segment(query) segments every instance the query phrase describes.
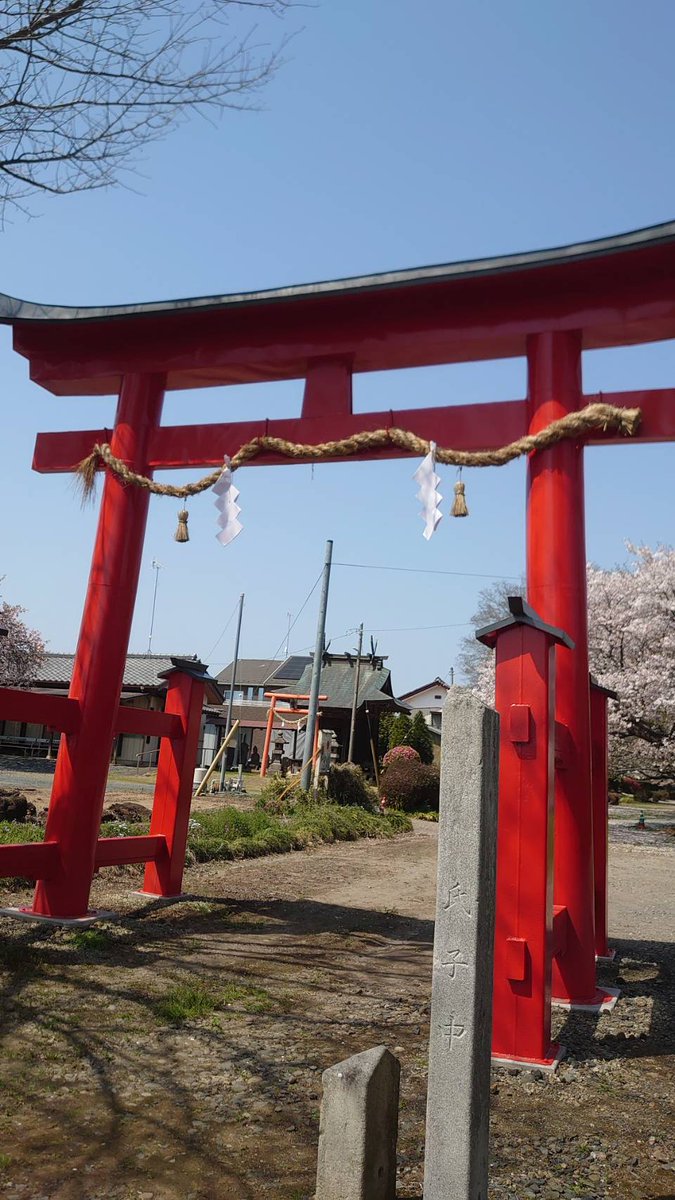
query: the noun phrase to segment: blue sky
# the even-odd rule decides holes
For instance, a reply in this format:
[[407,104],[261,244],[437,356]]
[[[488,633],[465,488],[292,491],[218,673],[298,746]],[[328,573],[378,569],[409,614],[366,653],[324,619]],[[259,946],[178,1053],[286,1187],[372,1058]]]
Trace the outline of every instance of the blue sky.
[[[452,0],[324,0],[269,26],[272,37],[295,31],[284,68],[266,92],[262,112],[227,114],[215,125],[197,118],[148,150],[126,189],[35,201],[33,220],[16,214],[1,234],[0,290],[32,300],[88,304],[237,291],[525,250],[607,235],[668,220],[675,214],[673,45],[675,6],[656,0],[642,8],[627,2]],[[155,557],[162,563],[153,646],[158,651],[199,653],[217,669],[230,659],[234,621],[220,637],[242,591],[246,593],[242,654],[268,657],[283,645],[289,612],[296,616],[321,569],[326,537],[333,537],[335,561],[412,568],[407,573],[335,566],[327,626],[335,650],[355,644],[345,633],[363,621],[388,657],[398,692],[448,672],[486,576],[519,576],[524,567],[524,465],[467,474],[470,520],[444,519],[430,544],[423,540],[410,459],[395,462],[250,469],[237,474],[244,532],[227,550],[215,543],[214,511],[208,495],[191,504],[191,543],[174,544],[177,503],[153,498],[131,649],[147,648]],[[6,599],[23,605],[54,651],[75,648],[95,524],[95,510],[82,513],[68,477],[35,475],[29,468],[36,431],[110,424],[115,399],[56,399],[29,382],[25,361],[12,353],[9,331],[0,329],[0,368],[4,400],[0,461],[4,514],[0,572]],[[587,453],[588,557],[607,567],[625,558],[624,541],[673,542],[672,447],[598,448]],[[525,393],[525,362],[515,360],[356,378],[355,408],[365,410],[515,398]],[[303,386],[292,383],[169,394],[164,413],[166,423],[297,415]],[[587,391],[675,385],[675,343],[585,355],[584,384]],[[290,649],[306,650],[313,642],[318,590],[294,625]],[[451,500],[454,473],[446,470],[440,490]]]

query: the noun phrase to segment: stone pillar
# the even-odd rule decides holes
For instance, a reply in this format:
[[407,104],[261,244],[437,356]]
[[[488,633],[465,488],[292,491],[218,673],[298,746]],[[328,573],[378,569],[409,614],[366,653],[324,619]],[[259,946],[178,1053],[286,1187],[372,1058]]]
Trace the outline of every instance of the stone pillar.
[[424,1200],[488,1200],[488,1154],[497,820],[499,717],[469,692],[455,687],[449,691],[443,709],[437,899],[434,947],[424,1186]]
[[400,1066],[398,1061],[383,1045],[356,1055],[326,1070],[322,1075],[323,1091],[320,1121],[316,1200],[396,1200],[396,1153]]

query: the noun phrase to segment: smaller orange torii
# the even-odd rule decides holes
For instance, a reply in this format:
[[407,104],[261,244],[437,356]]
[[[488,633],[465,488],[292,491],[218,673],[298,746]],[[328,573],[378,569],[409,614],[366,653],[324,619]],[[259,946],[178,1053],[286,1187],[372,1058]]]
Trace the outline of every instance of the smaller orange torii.
[[[281,709],[277,708],[277,701],[309,701],[309,695],[269,692],[265,692],[264,696],[271,700],[266,730],[260,773],[261,777],[266,776],[269,752],[275,716],[283,717],[288,716],[301,717],[295,728],[299,728],[308,715],[308,708],[297,707],[297,703]],[[318,712],[314,735],[313,758],[315,758],[318,749],[319,719],[322,713]],[[318,697],[318,701],[324,701],[328,698],[325,694]]]

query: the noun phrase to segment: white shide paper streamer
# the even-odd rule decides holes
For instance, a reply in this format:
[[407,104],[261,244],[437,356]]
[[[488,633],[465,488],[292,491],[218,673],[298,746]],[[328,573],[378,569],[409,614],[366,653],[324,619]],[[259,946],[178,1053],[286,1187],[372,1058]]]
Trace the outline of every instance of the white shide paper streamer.
[[430,450],[412,477],[419,485],[417,498],[422,504],[421,516],[425,523],[423,535],[428,541],[431,537],[443,516],[439,506],[443,498],[437,490],[440,478],[435,471],[435,464],[436,442],[430,442]]
[[216,496],[215,505],[219,514],[218,520],[219,532],[216,536],[221,545],[228,545],[241,531],[243,527],[237,517],[241,510],[236,501],[240,492],[233,484],[229,457],[225,455],[223,471],[212,489]]

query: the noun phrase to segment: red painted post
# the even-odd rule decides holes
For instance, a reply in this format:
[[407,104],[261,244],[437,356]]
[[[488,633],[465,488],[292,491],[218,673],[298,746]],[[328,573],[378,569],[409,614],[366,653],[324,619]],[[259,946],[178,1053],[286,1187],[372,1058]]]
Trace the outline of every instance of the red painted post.
[[273,694],[270,698],[270,705],[266,729],[260,772],[261,778],[266,775],[275,713],[275,709],[277,697]]
[[[560,646],[557,652],[556,714],[560,741],[556,764],[555,809],[554,902],[568,910],[567,946],[553,965],[553,998],[564,1003],[588,1005],[603,999],[595,984],[595,956],[590,726],[583,465],[583,444],[565,440],[549,450],[532,455],[529,462],[527,548],[528,601],[546,622],[564,629],[576,643],[574,651]],[[535,335],[528,340],[530,431],[534,432],[581,406],[581,336],[576,331]]]
[[546,626],[518,597],[509,599],[510,617],[477,633],[480,640],[496,648],[496,708],[500,716],[499,796],[492,1053],[494,1061],[552,1068],[560,1054],[560,1048],[551,1042],[551,988],[553,949],[553,850],[555,645],[565,639],[561,632]]
[[166,839],[168,855],[156,862],[149,862],[146,867],[143,891],[154,895],[175,896],[181,893],[194,777],[204,698],[204,682],[182,671],[175,671],[170,674],[165,710],[180,717],[183,727],[183,735],[178,738],[162,740],[158,764],[157,778],[150,830],[150,835],[163,835]]
[[[78,731],[62,736],[56,767],[45,838],[59,842],[61,866],[57,876],[37,883],[33,909],[36,914],[60,917],[83,917],[87,912],[108,769],[140,569],[150,493],[138,487],[125,487],[113,474],[106,472],[94,551],[69,696],[80,703],[81,719]],[[137,471],[146,473],[148,447],[160,420],[165,378],[159,375],[129,375],[123,379],[111,444],[113,453]]]
[[593,810],[595,923],[595,948],[596,958],[611,961],[616,953],[608,945],[607,896],[608,840],[608,698],[616,698],[616,693],[602,687],[591,677],[590,701],[591,705],[591,731]]

